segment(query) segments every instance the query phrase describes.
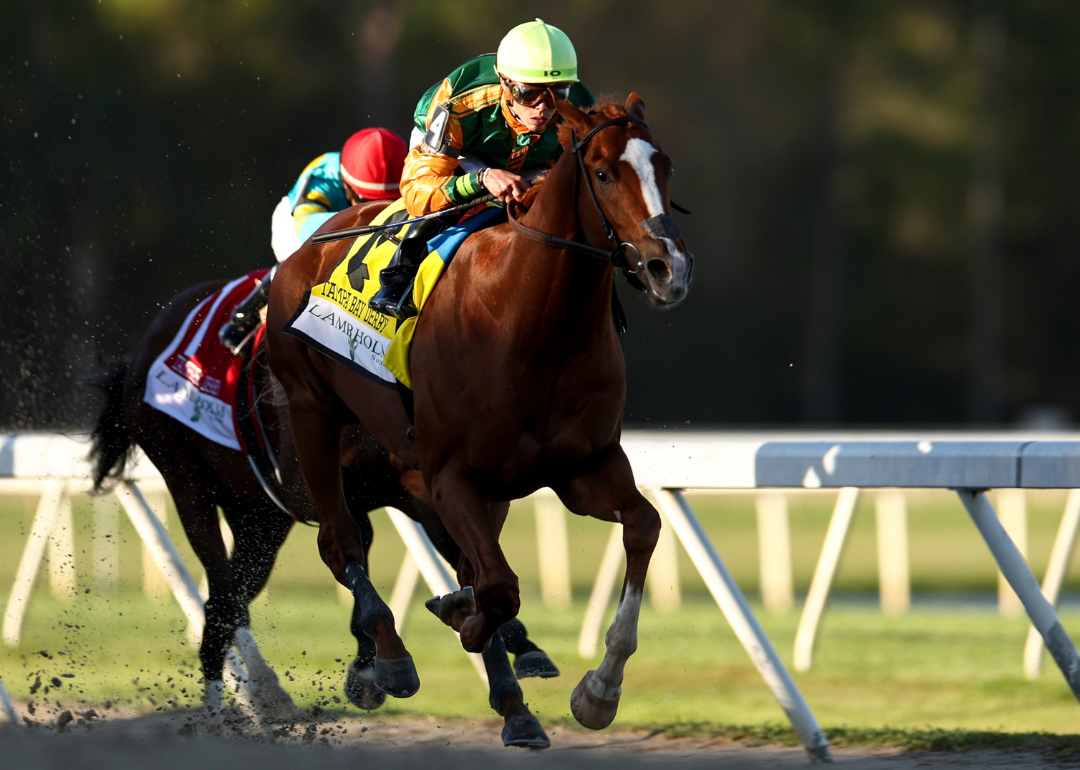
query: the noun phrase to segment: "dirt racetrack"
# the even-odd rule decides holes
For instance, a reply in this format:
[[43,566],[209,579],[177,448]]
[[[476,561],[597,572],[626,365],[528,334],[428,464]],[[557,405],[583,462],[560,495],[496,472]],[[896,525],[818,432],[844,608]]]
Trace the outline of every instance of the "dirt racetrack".
[[[309,720],[261,732],[240,720],[227,727],[210,727],[198,713],[186,712],[147,716],[113,716],[84,718],[85,712],[73,714],[67,725],[0,726],[0,770],[86,770],[104,768],[131,770],[237,770],[256,767],[260,770],[352,770],[375,767],[429,770],[514,767],[607,770],[669,766],[729,770],[806,767],[810,764],[802,748],[748,747],[727,742],[672,739],[640,731],[591,732],[556,725],[548,729],[553,748],[539,752],[503,748],[499,739],[500,721],[488,719],[445,724],[433,719],[378,717]],[[911,753],[881,749],[833,749],[836,764],[858,770],[906,770],[910,768],[1060,768],[1066,765],[1033,753],[980,751],[952,754]]]

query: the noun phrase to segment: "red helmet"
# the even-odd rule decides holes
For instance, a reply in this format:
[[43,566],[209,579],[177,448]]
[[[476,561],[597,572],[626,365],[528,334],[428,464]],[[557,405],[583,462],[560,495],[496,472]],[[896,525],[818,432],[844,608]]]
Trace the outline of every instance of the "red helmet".
[[384,128],[366,128],[352,135],[346,142],[341,152],[341,174],[345,183],[364,199],[375,200],[393,199],[400,196],[399,187],[404,161],[408,151],[406,143],[394,132]]

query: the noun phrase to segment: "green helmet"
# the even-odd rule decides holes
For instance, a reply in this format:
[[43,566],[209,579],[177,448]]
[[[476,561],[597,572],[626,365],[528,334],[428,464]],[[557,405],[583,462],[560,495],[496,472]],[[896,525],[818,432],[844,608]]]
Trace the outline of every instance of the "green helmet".
[[510,80],[526,83],[577,82],[577,56],[572,43],[563,31],[538,19],[516,26],[502,39],[497,52],[496,69],[499,74]]

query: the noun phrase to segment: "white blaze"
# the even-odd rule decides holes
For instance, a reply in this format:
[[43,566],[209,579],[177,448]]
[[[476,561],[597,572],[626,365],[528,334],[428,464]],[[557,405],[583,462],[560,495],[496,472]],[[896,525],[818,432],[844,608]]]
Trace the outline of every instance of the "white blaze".
[[[662,201],[662,197],[656,179],[655,167],[652,161],[652,156],[658,151],[655,146],[640,138],[631,138],[627,142],[624,152],[620,159],[631,165],[639,177],[642,195],[650,218],[660,215],[665,213]],[[657,240],[664,242],[669,252],[675,255],[682,255],[681,250],[671,238],[661,237]]]
[[655,168],[651,159],[657,151],[656,147],[640,138],[633,138],[628,140],[621,159],[631,165],[639,176],[643,198],[645,202],[650,218],[664,213],[661,195],[656,181]]

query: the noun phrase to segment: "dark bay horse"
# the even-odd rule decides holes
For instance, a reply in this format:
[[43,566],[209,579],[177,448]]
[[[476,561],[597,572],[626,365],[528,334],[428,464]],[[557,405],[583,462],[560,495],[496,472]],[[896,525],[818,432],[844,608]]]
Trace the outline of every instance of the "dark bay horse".
[[[633,93],[624,105],[607,105],[589,114],[559,101],[565,152],[536,191],[519,221],[477,232],[464,243],[418,319],[411,355],[414,420],[397,392],[339,365],[283,331],[307,289],[325,280],[342,255],[343,246],[307,244],[285,264],[272,285],[267,326],[271,367],[287,394],[299,463],[320,514],[319,548],[323,559],[339,581],[373,594],[363,570],[363,539],[348,511],[336,456],[340,433],[355,416],[384,448],[422,475],[439,516],[464,553],[456,566],[463,591],[432,603],[442,619],[460,632],[465,650],[483,651],[519,609],[518,583],[497,542],[511,501],[548,485],[572,512],[623,524],[627,569],[619,610],[607,636],[606,656],[597,670],[588,672],[571,696],[571,710],[582,725],[599,729],[615,719],[626,659],[636,650],[638,617],[647,567],[660,530],[660,516],[638,491],[620,440],[625,394],[625,365],[612,319],[612,288],[618,262],[655,307],[672,307],[686,296],[693,261],[669,213],[669,180],[673,165],[647,129],[642,100]],[[404,660],[408,655],[389,618],[378,616],[378,602],[370,600],[377,659]],[[349,217],[341,217],[326,229],[349,227]]]
[[[259,345],[248,364],[269,444],[279,461],[282,486],[291,517],[270,500],[241,452],[219,445],[143,401],[148,369],[175,336],[191,310],[227,282],[221,281],[194,286],[176,296],[155,319],[130,363],[117,368],[106,385],[106,401],[93,434],[94,487],[99,491],[109,478],[118,476],[135,445],[140,446],[164,477],[189,541],[207,573],[209,588],[200,656],[206,684],[205,703],[215,713],[224,705],[223,666],[227,649],[235,642],[247,663],[256,708],[264,716],[281,721],[296,715],[293,704],[250,640],[248,606],[267,581],[277,553],[295,520],[314,520],[318,515],[300,475],[283,395],[262,360],[265,349]],[[405,469],[358,426],[342,435],[334,461],[343,472],[343,492],[366,554],[374,536],[367,512],[385,506],[394,506],[422,524],[437,549],[453,564],[462,554],[435,514],[418,471]],[[360,649],[349,668],[345,691],[350,701],[364,709],[375,709],[386,699],[374,668],[375,644],[363,630],[359,601],[353,610],[352,631]],[[516,656],[516,676],[555,676],[559,672],[547,656],[528,640],[523,625],[504,630],[506,645]],[[505,648],[493,649],[484,659],[490,681],[504,690],[517,688]],[[546,740],[540,726],[519,723],[503,735],[516,745],[536,746]],[[234,551],[228,553],[217,521],[219,505],[234,535]],[[415,693],[415,686],[401,682],[389,693],[403,698]]]

